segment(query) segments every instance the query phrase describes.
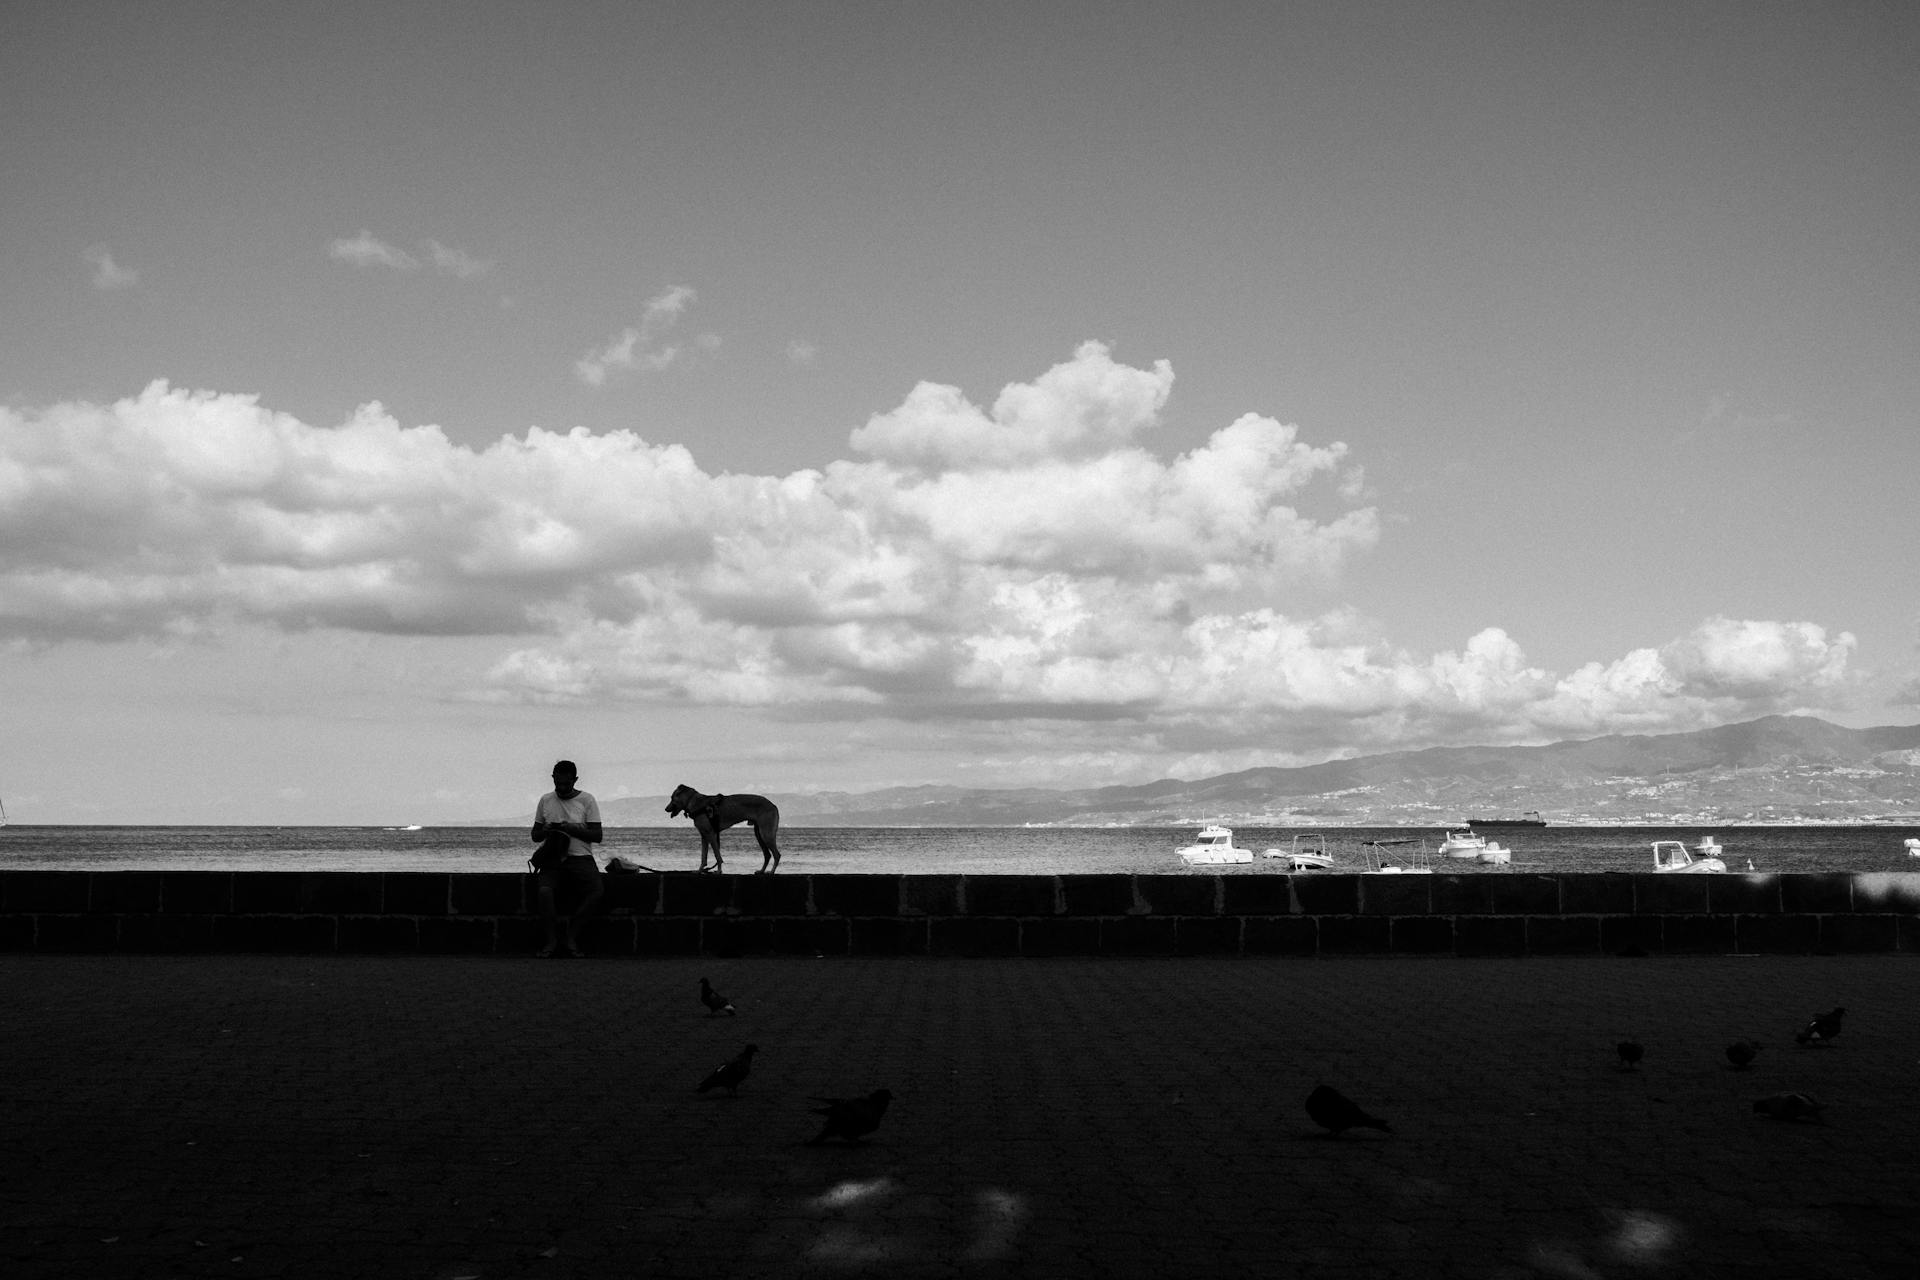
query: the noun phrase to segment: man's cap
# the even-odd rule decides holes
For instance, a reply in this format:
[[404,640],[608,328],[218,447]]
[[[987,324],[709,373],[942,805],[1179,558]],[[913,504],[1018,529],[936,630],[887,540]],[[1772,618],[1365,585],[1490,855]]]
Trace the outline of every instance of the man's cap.
[[578,770],[573,761],[563,759],[555,763],[552,770],[553,774],[558,775],[562,773],[578,777]]

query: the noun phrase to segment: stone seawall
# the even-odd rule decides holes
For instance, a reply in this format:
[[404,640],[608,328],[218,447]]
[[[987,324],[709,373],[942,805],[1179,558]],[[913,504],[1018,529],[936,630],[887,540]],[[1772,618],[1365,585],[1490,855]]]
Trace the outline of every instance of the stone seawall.
[[[1486,955],[1920,953],[1920,873],[1659,875],[1651,873],[1370,875],[1316,874],[1030,875],[636,875],[608,877],[606,901],[586,937],[595,955],[1083,955],[1356,954]],[[525,874],[130,871],[0,871],[0,951],[522,954],[544,939]]]

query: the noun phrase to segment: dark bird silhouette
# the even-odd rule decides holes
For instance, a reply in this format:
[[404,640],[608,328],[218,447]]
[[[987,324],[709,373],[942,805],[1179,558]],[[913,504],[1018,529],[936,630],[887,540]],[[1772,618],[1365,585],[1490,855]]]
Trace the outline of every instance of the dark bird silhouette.
[[1645,1055],[1643,1045],[1633,1041],[1623,1041],[1616,1044],[1616,1051],[1620,1060],[1620,1066],[1622,1070],[1634,1070]]
[[806,1145],[819,1145],[831,1137],[838,1137],[848,1142],[856,1142],[877,1128],[893,1097],[889,1090],[882,1088],[864,1097],[841,1099],[816,1097],[811,1100],[827,1105],[812,1109],[813,1113],[826,1117],[822,1130]]
[[1366,1112],[1351,1100],[1330,1086],[1320,1084],[1306,1097],[1305,1106],[1310,1118],[1336,1136],[1350,1128],[1362,1127],[1391,1132],[1391,1127],[1387,1122]]
[[1751,1040],[1740,1040],[1728,1045],[1725,1050],[1725,1056],[1733,1069],[1742,1070],[1749,1068],[1761,1047]]
[[731,1016],[737,1015],[737,1010],[729,998],[713,989],[706,977],[700,978],[700,1000],[708,1008],[710,1017],[723,1012]]
[[1844,1007],[1837,1007],[1813,1018],[1805,1028],[1796,1033],[1796,1041],[1803,1045],[1829,1043],[1840,1034],[1843,1019],[1846,1011]]
[[1778,1093],[1755,1101],[1752,1105],[1753,1111],[1777,1121],[1795,1121],[1806,1120],[1824,1123],[1820,1118],[1821,1105],[1808,1095],[1800,1093]]
[[756,1044],[747,1044],[738,1055],[717,1067],[702,1080],[696,1091],[702,1093],[717,1087],[725,1087],[730,1096],[735,1094],[739,1085],[748,1076],[754,1055],[759,1051]]

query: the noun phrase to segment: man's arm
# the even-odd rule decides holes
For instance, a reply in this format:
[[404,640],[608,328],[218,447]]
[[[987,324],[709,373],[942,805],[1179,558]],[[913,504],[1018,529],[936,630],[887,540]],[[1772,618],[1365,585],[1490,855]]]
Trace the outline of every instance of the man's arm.
[[603,833],[600,813],[596,798],[588,794],[582,822],[574,824],[569,828],[569,834],[590,844],[603,842]]
[[589,844],[604,842],[603,829],[600,821],[573,822],[559,821],[549,823],[541,818],[537,818],[531,830],[531,840],[536,843],[543,842],[552,832],[560,832]]

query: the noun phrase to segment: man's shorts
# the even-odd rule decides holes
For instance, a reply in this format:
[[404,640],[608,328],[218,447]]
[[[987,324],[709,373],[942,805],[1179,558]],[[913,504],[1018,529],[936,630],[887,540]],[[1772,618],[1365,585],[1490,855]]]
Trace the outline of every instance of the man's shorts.
[[561,860],[559,865],[540,874],[538,878],[541,885],[551,888],[555,893],[557,905],[563,898],[577,903],[600,883],[602,874],[593,855],[571,855]]

